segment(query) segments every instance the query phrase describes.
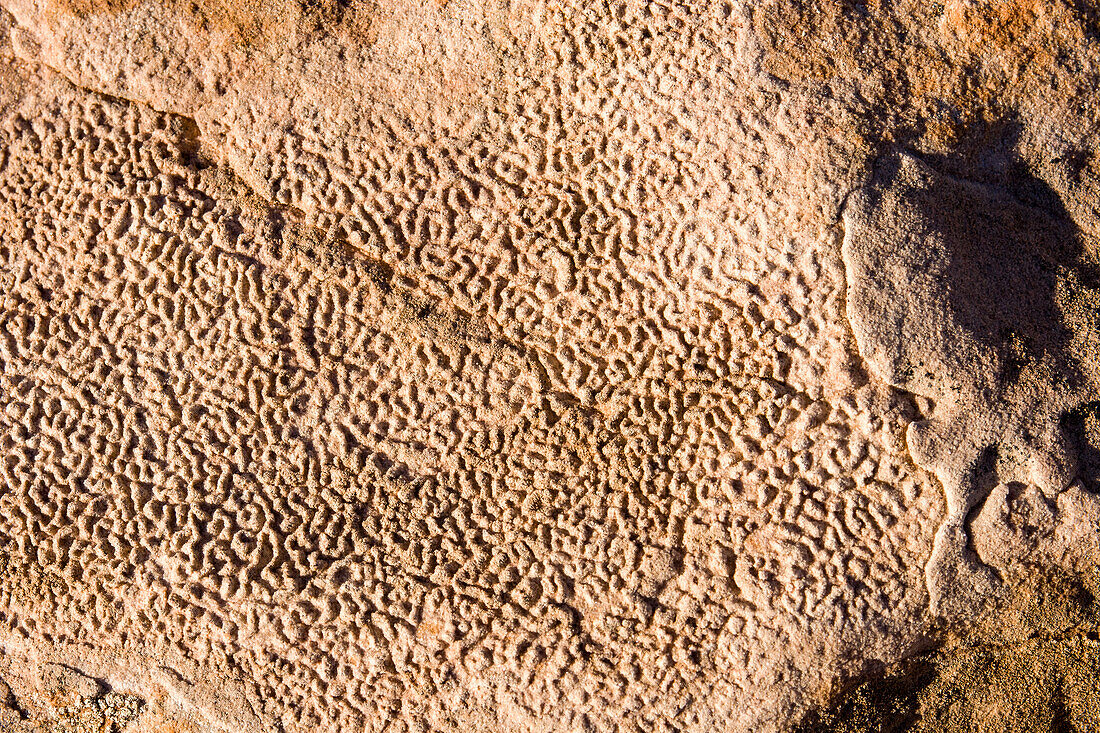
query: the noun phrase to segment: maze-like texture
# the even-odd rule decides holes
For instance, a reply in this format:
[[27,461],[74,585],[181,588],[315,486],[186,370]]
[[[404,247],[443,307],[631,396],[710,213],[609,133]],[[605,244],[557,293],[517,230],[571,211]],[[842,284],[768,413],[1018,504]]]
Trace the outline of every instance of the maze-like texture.
[[[941,487],[910,460],[905,426],[929,414],[929,405],[864,375],[848,328],[838,215],[863,141],[820,133],[826,123],[850,121],[828,97],[812,105],[765,74],[744,10],[727,4],[515,4],[507,21],[486,20],[495,62],[426,80],[420,97],[389,99],[377,80],[342,86],[323,76],[335,43],[352,59],[384,55],[392,18],[374,17],[370,37],[290,49],[286,78],[226,64],[222,75],[138,57],[111,77],[112,39],[76,52],[47,33],[63,20],[11,33],[19,56],[0,125],[0,504],[2,636],[20,643],[108,649],[161,671],[178,657],[244,687],[257,725],[277,730],[768,730],[786,721],[840,674],[904,653],[921,634],[926,564],[944,512]],[[89,38],[150,4],[83,19]],[[456,98],[424,113],[449,88]]]

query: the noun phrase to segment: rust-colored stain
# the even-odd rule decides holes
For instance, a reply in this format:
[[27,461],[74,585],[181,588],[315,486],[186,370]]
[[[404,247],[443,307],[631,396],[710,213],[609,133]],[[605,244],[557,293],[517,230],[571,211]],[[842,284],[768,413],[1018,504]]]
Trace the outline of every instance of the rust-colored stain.
[[[770,0],[754,12],[754,26],[765,47],[764,69],[777,78],[800,84],[824,84],[845,79],[861,80],[863,89],[878,87],[878,93],[866,106],[920,119],[928,135],[949,144],[963,129],[984,118],[996,118],[1016,103],[1009,95],[1040,87],[1057,90],[1057,100],[1068,102],[1078,93],[1078,75],[1059,66],[1059,58],[1082,54],[1063,51],[1094,46],[1098,11],[1089,11],[1090,3],[1059,0],[948,0],[942,3],[902,2],[908,8],[884,7],[876,0]],[[868,79],[877,80],[877,85],[865,84]]]

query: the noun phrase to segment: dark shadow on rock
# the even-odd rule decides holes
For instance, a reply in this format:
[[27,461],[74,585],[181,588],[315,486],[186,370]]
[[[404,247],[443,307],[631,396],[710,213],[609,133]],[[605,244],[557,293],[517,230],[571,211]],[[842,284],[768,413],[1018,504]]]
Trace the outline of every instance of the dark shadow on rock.
[[1062,421],[1062,426],[1071,445],[1077,452],[1079,478],[1085,490],[1094,494],[1100,494],[1100,401],[1092,401],[1080,405],[1064,415]]
[[1090,39],[1096,40],[1100,39],[1100,4],[1093,0],[1071,0],[1070,5],[1078,19],[1085,28],[1085,32]]
[[927,658],[921,657],[909,661],[893,674],[866,677],[839,694],[830,708],[812,711],[795,729],[793,733],[899,733],[910,730],[917,721],[919,699],[917,693],[927,687],[935,678],[935,669]]
[[1001,140],[983,150],[968,150],[952,158],[923,159],[932,167],[951,176],[922,199],[923,211],[931,230],[941,237],[950,258],[946,271],[950,307],[958,324],[980,341],[996,349],[1002,356],[1002,380],[1015,381],[1024,369],[1046,357],[1047,363],[1059,365],[1062,379],[1076,371],[1069,347],[1073,337],[1056,297],[1059,280],[1068,271],[1082,271],[1085,254],[1082,237],[1058,194],[1013,152],[1015,132],[1009,126]]

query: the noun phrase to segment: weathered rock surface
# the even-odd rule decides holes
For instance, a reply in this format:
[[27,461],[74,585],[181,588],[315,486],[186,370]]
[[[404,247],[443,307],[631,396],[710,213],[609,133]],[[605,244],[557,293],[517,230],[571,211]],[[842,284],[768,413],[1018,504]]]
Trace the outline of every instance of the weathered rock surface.
[[[1087,573],[1100,558],[1100,414],[1096,367],[1100,211],[1098,14],[1088,2],[536,2],[0,0],[0,663],[0,717],[25,727],[95,723],[145,730],[771,731],[787,727],[849,679],[912,658],[952,630],[997,617],[1032,570]],[[46,673],[64,669],[71,702],[42,699]]]

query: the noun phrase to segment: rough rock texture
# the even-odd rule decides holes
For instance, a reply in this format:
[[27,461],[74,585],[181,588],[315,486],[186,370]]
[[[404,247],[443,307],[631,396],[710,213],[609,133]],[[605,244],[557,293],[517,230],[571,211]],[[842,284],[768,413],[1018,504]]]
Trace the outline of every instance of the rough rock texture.
[[940,650],[907,660],[876,679],[862,681],[836,698],[828,709],[814,711],[795,729],[797,733],[930,732],[992,731],[1018,733],[1070,733],[1096,730],[1100,725],[1100,605],[1097,601],[1099,575],[1091,573],[1068,577],[1033,568],[1031,577],[1022,583],[1017,594],[994,615],[995,622],[962,638],[949,639]]
[[[850,284],[848,306],[852,327],[870,369],[892,384],[936,402],[931,418],[910,424],[906,440],[914,460],[937,474],[947,494],[948,515],[938,532],[927,578],[934,611],[946,603],[956,615],[989,595],[998,575],[973,553],[967,525],[971,513],[992,491],[998,493],[988,509],[997,512],[1014,484],[1041,490],[1018,498],[1049,514],[1048,523],[1073,516],[1066,531],[1083,530],[1081,539],[1066,548],[1097,558],[1094,526],[1077,521],[1081,508],[1096,506],[1077,479],[1078,448],[1066,430],[1066,418],[1075,410],[1090,409],[1098,388],[1097,360],[1100,350],[1094,305],[1100,290],[1095,274],[1097,253],[1085,248],[1053,192],[1018,163],[1002,164],[1001,187],[948,178],[911,155],[902,153],[884,159],[870,186],[853,193],[845,213],[846,239],[843,250]],[[991,532],[1005,531],[1007,522],[985,522]]]
[[[1034,567],[1084,573],[1100,559],[1100,411],[1095,372],[1099,166],[1094,88],[1100,76],[1097,13],[1083,2],[636,2],[0,0],[0,650],[9,717],[27,727],[84,725],[66,710],[130,730],[772,731],[787,727],[844,681],[925,651],[946,629],[988,617]],[[58,666],[95,683],[68,703],[41,697],[43,672]]]

